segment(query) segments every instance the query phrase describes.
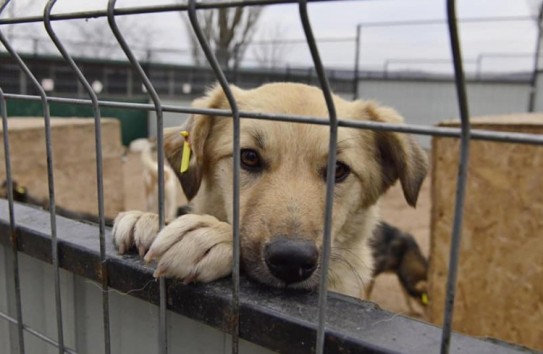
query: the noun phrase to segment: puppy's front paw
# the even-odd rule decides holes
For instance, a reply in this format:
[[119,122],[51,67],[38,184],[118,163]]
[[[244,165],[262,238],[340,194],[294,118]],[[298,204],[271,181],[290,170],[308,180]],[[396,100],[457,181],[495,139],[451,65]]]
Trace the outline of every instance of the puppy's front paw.
[[136,211],[120,212],[114,222],[112,233],[113,241],[120,254],[124,254],[130,249],[134,247],[138,249],[139,254],[143,257],[156,237],[159,229],[158,219],[158,215],[151,213]]
[[154,276],[158,277],[163,276],[183,279],[184,283],[197,282],[209,282],[226,276],[231,273],[232,261],[232,232],[231,225],[221,221],[210,215],[187,214],[178,218],[168,225],[159,233],[145,257],[145,261],[158,260],[158,264]]

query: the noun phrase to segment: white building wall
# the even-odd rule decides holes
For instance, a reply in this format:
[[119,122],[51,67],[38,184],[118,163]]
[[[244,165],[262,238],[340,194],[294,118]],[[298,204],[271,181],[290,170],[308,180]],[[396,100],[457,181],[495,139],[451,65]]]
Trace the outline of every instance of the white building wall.
[[[404,116],[407,123],[425,125],[435,125],[442,121],[454,118],[459,118],[458,104],[455,85],[454,81],[398,80],[373,80],[369,81],[360,81],[359,86],[360,97],[366,99],[372,99],[393,107]],[[468,103],[470,116],[476,116],[527,112],[530,88],[529,83],[511,83],[471,82],[467,84]],[[418,137],[424,146],[429,147],[430,137]]]
[[[97,354],[104,353],[104,346],[101,285],[97,283],[61,269],[60,280],[65,344],[79,354]],[[157,353],[159,347],[158,306],[146,302],[110,288],[109,296],[111,336],[111,353],[142,354]],[[54,296],[53,267],[49,264],[20,253],[19,260],[23,314],[23,320],[25,324],[54,340],[57,338]],[[172,312],[168,312],[168,341],[169,353],[231,353],[231,337],[212,327]],[[0,311],[16,319],[13,286],[12,259],[11,250],[0,243]],[[17,353],[17,327],[0,318],[0,353]],[[25,353],[59,353],[57,349],[25,331]],[[240,339],[240,353],[271,354],[272,351]]]
[[[423,125],[435,125],[442,121],[459,117],[458,107],[455,84],[453,80],[410,80],[404,79],[373,80],[361,80],[359,84],[359,98],[376,100],[382,104],[393,107],[404,116],[407,123]],[[529,83],[503,82],[468,82],[467,87],[470,116],[477,116],[526,112],[528,108],[530,89]],[[180,126],[187,118],[188,114],[164,112],[164,127]],[[192,98],[184,97],[176,100],[169,99],[162,101],[163,105],[183,106],[190,107]],[[156,136],[156,115],[152,110],[149,114],[149,132],[151,136]],[[536,95],[536,111],[543,111],[543,89],[539,89]],[[420,141],[429,148],[430,137],[419,137]],[[348,99],[352,97],[350,93],[338,93]],[[543,85],[543,78],[538,81]]]

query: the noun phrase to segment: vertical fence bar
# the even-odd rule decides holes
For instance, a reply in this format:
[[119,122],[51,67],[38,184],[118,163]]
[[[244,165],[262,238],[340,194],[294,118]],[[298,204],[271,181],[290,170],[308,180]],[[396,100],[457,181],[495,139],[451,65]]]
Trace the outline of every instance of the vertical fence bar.
[[543,3],[539,6],[536,26],[537,26],[536,44],[534,56],[534,61],[531,78],[530,79],[530,89],[528,107],[528,112],[534,112],[535,110],[536,93],[537,87],[537,82],[539,74],[540,65],[539,65],[541,54],[541,43],[543,39],[542,36],[543,14]]
[[357,24],[356,30],[355,43],[355,52],[353,80],[353,99],[358,99],[359,92],[358,88],[359,74],[360,62],[359,64],[360,58],[360,42],[361,36],[362,24]]
[[[8,204],[10,223],[9,230],[13,261],[13,273],[16,311],[16,319],[19,354],[25,354],[24,335],[24,326],[22,312],[21,289],[20,285],[19,266],[17,235],[15,228],[15,224],[13,188],[13,184],[11,168],[11,159],[8,129],[7,103],[4,96],[3,90],[0,87],[0,114],[2,118],[3,136],[6,178],[8,198]],[[0,8],[0,14],[1,14],[11,0],[6,0]],[[0,30],[0,37],[2,35]]]
[[[8,195],[9,223],[9,229],[13,262],[13,282],[15,294],[15,308],[17,319],[17,342],[19,346],[19,353],[24,354],[25,350],[23,328],[24,330],[23,317],[23,310],[21,298],[21,280],[19,276],[19,254],[17,248],[17,234],[15,231],[15,214],[13,208],[13,181],[11,173],[11,154],[9,146],[9,140],[7,103],[4,96],[4,92],[0,87],[0,113],[2,116],[2,131],[4,142],[4,156],[6,172],[6,179]],[[6,0],[0,8],[0,15],[5,10],[10,0]],[[0,39],[4,42],[4,37],[0,30]]]
[[[15,229],[15,225],[13,188],[13,184],[11,168],[11,157],[10,152],[8,128],[7,103],[3,91],[0,87],[0,114],[2,118],[3,138],[5,161],[5,167],[8,198],[8,204],[10,223],[9,230],[13,261],[13,274],[15,298],[18,340],[19,354],[25,354],[24,335],[23,331],[24,327],[22,313],[22,307],[20,283],[17,237]],[[1,14],[11,0],[6,0],[0,8],[0,14]],[[2,35],[0,30],[0,36]]]
[[446,295],[441,345],[441,353],[446,354],[449,352],[455,296],[455,291],[458,269],[458,263],[462,231],[462,227],[466,185],[467,178],[470,141],[470,136],[469,113],[462,59],[456,15],[455,0],[447,0],[447,11],[448,23],[452,54],[454,66],[458,104],[460,113],[461,123],[460,159],[459,164],[454,215],[449,261],[448,276],[446,287]]
[[8,52],[16,61],[18,65],[30,80],[38,92],[41,99],[43,110],[45,130],[46,152],[47,169],[49,204],[51,235],[51,253],[53,266],[55,295],[55,304],[57,328],[58,344],[59,353],[64,353],[65,349],[64,345],[62,311],[61,302],[59,267],[58,258],[58,245],[56,225],[56,210],[53,163],[51,134],[50,113],[46,93],[36,78],[17,53],[5,38],[0,31],[0,41],[4,46]]
[[299,7],[300,16],[304,31],[324,97],[330,118],[329,148],[328,153],[326,184],[326,200],[324,218],[323,247],[321,258],[321,277],[319,285],[319,299],[318,326],[316,342],[316,353],[320,354],[324,352],[325,326],[327,301],[328,273],[331,244],[332,211],[335,181],[335,172],[337,148],[337,137],[338,125],[336,112],[329,83],[326,76],[313,33],[311,27],[307,10],[307,0],[299,0]]
[[[163,125],[163,109],[161,101],[154,87],[142,67],[125,40],[117,25],[115,17],[115,6],[116,0],[108,0],[107,16],[109,25],[118,43],[123,51],[138,74],[154,105],[157,118],[157,157],[158,179],[158,201],[159,231],[165,226],[164,204],[164,158]],[[159,347],[160,353],[164,354],[168,353],[167,325],[167,314],[166,281],[164,277],[159,277],[159,291],[160,295],[159,310]]]
[[101,262],[102,301],[104,338],[105,354],[111,353],[110,342],[109,300],[108,284],[107,259],[105,248],[105,223],[103,181],[102,135],[101,126],[101,115],[97,97],[93,89],[63,45],[54,31],[52,27],[50,17],[52,9],[57,0],[50,0],[47,4],[44,11],[44,23],[47,32],[64,59],[72,69],[78,78],[84,89],[91,99],[94,118],[95,135],[96,173],[97,184],[99,229],[100,254]]
[[[52,339],[35,330],[30,327],[23,324],[23,330],[41,340],[57,348],[58,348],[58,343]],[[18,324],[17,320],[1,312],[0,313],[0,318],[1,318],[13,324]],[[65,348],[64,352],[70,354],[77,354],[76,352],[68,348]]]
[[9,229],[13,261],[13,271],[15,298],[16,312],[19,353],[23,354],[25,352],[24,345],[23,325],[21,296],[19,272],[18,250],[17,241],[17,234],[15,228],[15,220],[13,202],[14,204],[13,189],[13,184],[11,168],[11,160],[8,129],[7,110],[7,104],[2,90],[0,87],[0,114],[2,118],[3,136],[6,178],[8,198],[8,204],[10,223]]
[[240,116],[236,101],[224,73],[204,36],[201,28],[199,24],[196,12],[196,0],[189,0],[188,13],[191,24],[198,41],[222,88],[230,106],[232,112],[233,122],[233,216],[232,224],[233,228],[233,258],[232,273],[233,287],[231,309],[231,315],[232,353],[238,353],[239,347],[239,274],[240,270],[239,265],[240,248],[239,225],[239,190],[240,168]]

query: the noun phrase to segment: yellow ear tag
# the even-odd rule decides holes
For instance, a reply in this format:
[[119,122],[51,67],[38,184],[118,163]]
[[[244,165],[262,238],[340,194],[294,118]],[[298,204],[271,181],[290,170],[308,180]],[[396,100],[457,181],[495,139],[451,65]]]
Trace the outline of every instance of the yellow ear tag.
[[429,301],[428,296],[426,293],[423,293],[421,296],[421,301],[423,305],[428,305]]
[[24,194],[26,193],[26,189],[24,187],[20,187],[20,186],[16,188],[16,192],[21,193],[19,194]]
[[190,157],[191,153],[190,144],[188,139],[189,135],[189,131],[182,131],[181,130],[180,135],[184,137],[185,140],[183,144],[182,155],[181,165],[180,168],[180,173],[185,173],[189,168]]

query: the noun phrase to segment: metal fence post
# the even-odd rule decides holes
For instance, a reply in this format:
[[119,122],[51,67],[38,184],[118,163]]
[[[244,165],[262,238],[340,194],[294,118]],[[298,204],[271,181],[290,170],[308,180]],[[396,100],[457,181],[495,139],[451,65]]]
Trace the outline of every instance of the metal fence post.
[[454,306],[461,238],[466,186],[468,170],[470,139],[470,132],[469,113],[465,81],[456,15],[455,0],[447,0],[447,14],[451,46],[455,75],[456,89],[461,121],[461,126],[460,157],[457,182],[455,206],[450,249],[449,268],[446,287],[446,298],[444,310],[444,317],[442,338],[441,345],[441,354],[449,353],[452,327],[452,321]]
[[47,32],[64,59],[69,65],[78,78],[81,85],[91,99],[94,118],[95,138],[96,170],[98,205],[99,235],[101,263],[102,309],[105,353],[109,354],[111,350],[110,337],[109,304],[108,281],[107,262],[105,240],[105,223],[104,200],[103,175],[102,140],[101,117],[98,99],[93,89],[77,65],[67,51],[54,31],[51,24],[50,18],[52,9],[57,0],[50,0],[47,4],[44,10],[44,24]]
[[239,349],[239,304],[240,244],[240,229],[239,220],[240,212],[239,207],[240,203],[239,196],[240,166],[240,117],[239,112],[235,98],[231,90],[225,75],[204,36],[197,17],[195,0],[189,0],[188,14],[191,25],[201,47],[218,80],[229,103],[233,120],[233,216],[232,214],[233,240],[232,287],[231,319],[232,349],[233,354],[238,353]]

